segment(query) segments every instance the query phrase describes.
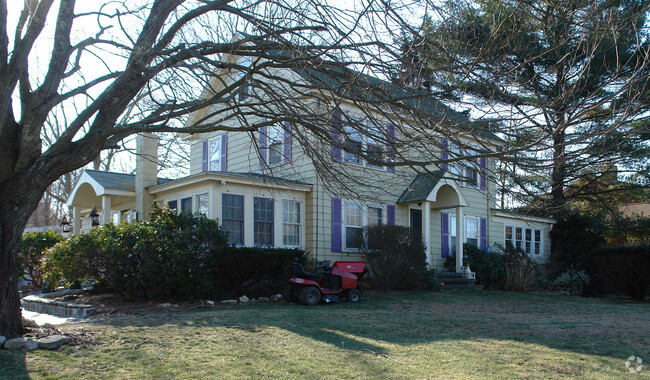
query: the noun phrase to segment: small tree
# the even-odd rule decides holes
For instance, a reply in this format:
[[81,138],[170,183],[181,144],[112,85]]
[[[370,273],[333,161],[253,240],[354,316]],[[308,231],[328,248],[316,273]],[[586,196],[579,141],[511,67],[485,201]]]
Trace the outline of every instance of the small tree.
[[43,277],[41,269],[41,262],[45,251],[65,239],[53,230],[43,232],[28,232],[23,235],[18,251],[19,268],[20,268],[19,276],[27,281],[31,281],[32,285],[39,290],[43,285]]

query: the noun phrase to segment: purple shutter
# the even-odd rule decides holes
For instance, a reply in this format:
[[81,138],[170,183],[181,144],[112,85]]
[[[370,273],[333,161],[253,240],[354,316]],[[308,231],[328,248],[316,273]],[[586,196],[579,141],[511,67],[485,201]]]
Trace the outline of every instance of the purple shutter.
[[387,205],[387,224],[390,225],[395,225],[395,205]]
[[204,140],[202,146],[202,171],[208,171],[208,167],[209,147],[209,142],[208,140]]
[[485,218],[480,218],[480,249],[484,250],[487,249],[487,219]]
[[445,258],[449,256],[449,214],[445,212],[441,212],[442,232],[442,247],[441,258]]
[[221,137],[221,168],[220,168],[222,172],[226,172],[227,170],[227,146],[228,148],[227,141],[227,133],[224,133]]
[[480,166],[480,189],[482,190],[486,190],[487,184],[487,158],[482,156],[479,160]]
[[259,141],[259,169],[261,170],[265,168],[266,167],[267,147],[267,128],[268,127],[264,126],[259,128],[259,132],[260,136]]
[[292,126],[289,122],[285,122],[284,125],[284,163],[290,163],[292,160],[292,135],[291,130]]
[[[340,141],[342,133],[341,132],[341,124],[342,124],[340,111],[335,110],[333,114],[332,125],[332,130],[331,135],[332,139],[336,141]],[[342,162],[342,152],[341,148],[333,144],[332,145],[332,160],[336,162]]]
[[[395,126],[390,122],[387,127],[388,141],[388,146],[386,147],[387,155],[387,160],[390,164],[395,162],[395,146],[394,148],[395,140]],[[394,166],[388,165],[387,168],[387,172],[394,172],[395,170]]]
[[[449,144],[448,139],[443,139],[442,142],[441,160],[445,161],[449,159],[449,154],[448,152],[449,148]],[[440,166],[442,170],[447,170],[450,168],[449,167],[448,163],[442,163]]]
[[332,197],[331,202],[331,240],[332,252],[342,252],[342,202],[341,198],[336,198]]

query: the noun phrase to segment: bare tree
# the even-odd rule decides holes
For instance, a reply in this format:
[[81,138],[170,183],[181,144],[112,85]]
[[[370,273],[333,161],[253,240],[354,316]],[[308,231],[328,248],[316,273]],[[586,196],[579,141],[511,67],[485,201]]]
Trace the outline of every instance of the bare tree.
[[[386,190],[387,184],[367,183],[367,178],[333,160],[333,155],[347,152],[371,163],[409,170],[431,171],[439,159],[443,135],[458,143],[469,138],[481,143],[490,132],[469,124],[467,118],[431,98],[428,93],[406,90],[377,78],[388,78],[400,53],[392,44],[392,31],[399,29],[417,2],[360,1],[341,9],[316,0],[229,1],[225,0],[144,0],[137,2],[110,2],[96,9],[72,0],[60,0],[55,11],[52,0],[26,1],[11,42],[7,25],[7,0],[0,0],[0,179],[1,194],[11,194],[0,206],[0,336],[21,335],[19,300],[16,285],[16,248],[27,219],[48,187],[58,179],[94,161],[103,150],[109,154],[125,145],[122,140],[138,132],[149,132],[193,134],[219,130],[255,133],[264,127],[290,122],[293,139],[316,167],[321,180],[340,191],[371,193]],[[62,115],[60,133],[44,138],[46,124],[57,114]],[[353,133],[390,149],[380,152],[367,145],[354,144]],[[39,49],[48,26],[54,39],[46,53]],[[48,64],[43,72],[33,62],[35,56]],[[484,146],[475,157],[493,154]],[[227,57],[246,57],[245,63]],[[344,109],[356,109],[356,114],[344,113]],[[389,126],[377,130],[372,125]]]

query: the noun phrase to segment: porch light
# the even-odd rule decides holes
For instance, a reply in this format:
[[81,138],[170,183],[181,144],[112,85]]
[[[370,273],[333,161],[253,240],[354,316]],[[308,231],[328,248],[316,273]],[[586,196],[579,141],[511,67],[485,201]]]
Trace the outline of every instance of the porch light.
[[66,216],[63,216],[63,218],[60,224],[63,233],[68,233],[71,231],[71,227],[69,221],[68,221]]
[[91,224],[92,228],[96,227],[100,225],[99,216],[99,215],[95,206],[94,206],[89,216],[90,216],[91,220]]

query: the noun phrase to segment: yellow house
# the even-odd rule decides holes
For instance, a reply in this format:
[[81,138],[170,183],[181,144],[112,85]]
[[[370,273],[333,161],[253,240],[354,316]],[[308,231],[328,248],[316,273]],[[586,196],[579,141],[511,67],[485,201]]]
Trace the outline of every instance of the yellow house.
[[[289,83],[318,82],[318,95],[296,90],[293,95],[298,105],[283,122],[270,125],[254,115],[243,121],[239,118],[229,118],[220,131],[183,136],[191,145],[189,177],[172,180],[157,178],[157,140],[152,134],[138,135],[138,159],[136,176],[85,171],[69,198],[68,205],[73,208],[74,233],[89,229],[88,215],[93,207],[98,207],[103,223],[137,219],[147,214],[154,199],[181,212],[199,212],[217,220],[229,234],[230,244],[251,246],[298,247],[308,250],[316,260],[358,259],[358,242],[364,226],[383,223],[408,226],[419,233],[425,243],[429,266],[440,269],[448,256],[455,253],[457,268],[462,268],[462,244],[473,244],[484,249],[509,242],[542,263],[550,256],[550,230],[554,220],[511,214],[495,208],[496,186],[488,174],[494,171],[494,162],[489,153],[503,142],[492,133],[478,129],[476,133],[450,140],[442,129],[430,133],[439,144],[424,151],[403,143],[412,131],[405,116],[398,123],[388,118],[381,105],[363,105],[340,96],[340,83],[318,77],[318,69],[293,68],[272,69]],[[241,110],[265,99],[269,91],[294,91],[265,83],[264,90],[251,84],[265,81],[270,76],[251,74],[232,103]],[[419,107],[428,107],[430,115],[444,122],[450,120],[474,128],[469,119],[432,99],[421,99]],[[301,127],[300,112],[306,109],[313,115],[320,115],[327,138]],[[207,96],[240,79],[241,75],[226,70],[215,77],[202,96]],[[188,123],[210,123],[212,110],[208,106],[192,115]],[[398,157],[420,158],[428,163],[418,170],[412,165],[393,165]],[[251,66],[250,58],[231,56],[222,58],[241,67]],[[373,79],[376,85],[388,88],[393,85]]]

